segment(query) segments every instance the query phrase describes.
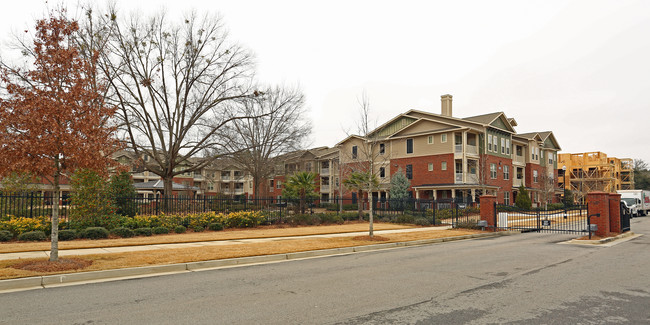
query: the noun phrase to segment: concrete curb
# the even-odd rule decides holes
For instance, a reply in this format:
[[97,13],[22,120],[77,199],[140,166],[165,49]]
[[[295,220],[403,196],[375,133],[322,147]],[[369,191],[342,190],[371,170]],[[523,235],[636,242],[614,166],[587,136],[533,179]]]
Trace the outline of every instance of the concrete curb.
[[171,273],[178,273],[205,270],[226,267],[291,260],[347,254],[358,252],[365,252],[402,247],[426,245],[461,240],[518,234],[518,232],[504,231],[505,232],[487,233],[441,238],[360,246],[317,250],[279,254],[246,257],[163,265],[85,272],[51,275],[23,278],[0,280],[0,292],[42,288],[79,282],[113,279],[117,280],[128,277],[135,277]]
[[603,239],[597,240],[582,240],[572,239],[566,243],[572,244],[587,245],[601,245],[615,242],[620,240],[623,241],[623,239],[632,239],[641,236],[641,234],[638,235],[631,231],[630,231],[620,234],[614,237],[608,237]]

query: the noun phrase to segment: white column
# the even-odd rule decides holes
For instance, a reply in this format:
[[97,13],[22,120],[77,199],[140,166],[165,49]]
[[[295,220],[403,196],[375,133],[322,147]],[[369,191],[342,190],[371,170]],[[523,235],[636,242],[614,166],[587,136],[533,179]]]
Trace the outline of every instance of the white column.
[[463,172],[462,182],[466,184],[467,182],[467,160],[466,155],[467,147],[466,149],[467,141],[467,131],[463,131],[462,136],[462,174]]

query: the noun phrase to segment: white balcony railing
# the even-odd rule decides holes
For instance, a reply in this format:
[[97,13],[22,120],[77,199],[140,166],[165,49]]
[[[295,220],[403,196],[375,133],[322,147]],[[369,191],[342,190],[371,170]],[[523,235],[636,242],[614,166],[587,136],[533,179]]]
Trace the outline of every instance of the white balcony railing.
[[221,178],[221,180],[225,181],[229,181],[231,178],[229,175],[227,176],[222,175]]
[[513,187],[520,187],[522,185],[523,181],[523,179],[516,179],[516,177],[513,181]]
[[463,147],[463,145],[461,144],[456,144],[455,147],[455,153],[462,153]]
[[524,157],[522,156],[514,155],[514,161],[518,163],[525,163]]
[[456,183],[458,183],[463,181],[463,173],[457,173],[454,175],[456,175],[455,177]]
[[478,147],[474,145],[467,145],[466,148],[466,153],[468,154],[472,154],[477,155],[478,153]]
[[330,171],[330,169],[328,168],[321,168],[320,174],[323,175],[329,175]]
[[330,188],[330,187],[329,183],[328,185],[320,185],[320,191],[323,192],[329,192]]

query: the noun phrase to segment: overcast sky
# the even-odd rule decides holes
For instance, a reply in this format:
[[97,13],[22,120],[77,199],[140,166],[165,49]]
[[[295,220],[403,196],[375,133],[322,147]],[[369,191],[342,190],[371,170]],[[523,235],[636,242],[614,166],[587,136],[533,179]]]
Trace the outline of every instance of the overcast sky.
[[[118,8],[125,12],[137,10],[146,15],[166,9],[171,17],[182,18],[183,13],[193,9],[221,14],[227,23],[231,36],[256,54],[259,81],[274,84],[300,85],[304,91],[314,128],[310,146],[332,146],[345,137],[345,131],[355,132],[358,115],[358,99],[363,91],[367,92],[377,126],[409,108],[440,113],[440,95],[453,94],[453,116],[464,117],[499,111],[518,121],[517,133],[553,130],[564,152],[602,151],[618,158],[640,158],[650,163],[650,1],[549,1],[244,1],[213,1],[185,0],[181,1],[117,0]],[[22,30],[44,15],[45,0],[22,0],[3,3],[0,19],[3,53],[12,30]],[[72,12],[76,6],[76,1],[65,1]]]

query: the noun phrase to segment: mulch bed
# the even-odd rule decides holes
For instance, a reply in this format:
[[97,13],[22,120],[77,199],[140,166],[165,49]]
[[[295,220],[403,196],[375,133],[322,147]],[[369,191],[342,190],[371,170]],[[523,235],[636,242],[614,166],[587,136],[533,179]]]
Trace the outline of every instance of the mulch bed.
[[91,260],[87,260],[76,258],[68,258],[64,259],[62,258],[57,261],[53,262],[48,260],[28,261],[12,265],[11,267],[17,269],[32,271],[37,272],[54,272],[61,271],[76,270],[83,269],[91,265],[94,262]]
[[359,236],[353,237],[353,240],[357,240],[372,241],[387,241],[390,239],[388,238],[379,236],[375,236],[371,237],[367,235],[365,236]]

